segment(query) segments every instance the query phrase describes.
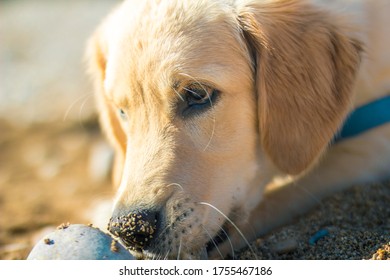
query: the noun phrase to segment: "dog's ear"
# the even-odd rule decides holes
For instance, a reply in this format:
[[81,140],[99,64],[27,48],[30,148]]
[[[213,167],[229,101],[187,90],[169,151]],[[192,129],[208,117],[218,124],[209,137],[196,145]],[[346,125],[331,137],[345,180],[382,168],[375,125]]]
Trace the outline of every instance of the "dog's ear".
[[88,71],[92,79],[94,86],[96,100],[100,123],[103,130],[111,144],[114,148],[116,153],[113,171],[113,182],[115,186],[118,186],[122,175],[122,171],[126,148],[126,137],[118,118],[116,111],[108,100],[105,92],[104,85],[106,66],[106,47],[101,30],[98,29],[89,40],[87,46],[86,56]]
[[274,1],[253,1],[238,8],[238,18],[244,37],[254,55],[256,88],[258,96],[258,106],[260,137],[265,151],[279,169],[290,174],[298,174],[315,162],[326,148],[339,128],[350,108],[355,77],[359,66],[362,47],[359,41],[350,37],[347,31],[337,24],[334,18],[326,12],[298,0],[278,0]]

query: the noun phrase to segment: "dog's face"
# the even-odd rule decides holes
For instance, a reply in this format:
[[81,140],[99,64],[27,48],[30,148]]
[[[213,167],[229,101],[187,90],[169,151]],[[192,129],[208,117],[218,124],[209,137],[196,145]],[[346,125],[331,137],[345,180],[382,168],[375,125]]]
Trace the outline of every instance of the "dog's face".
[[275,168],[290,174],[297,174],[308,168],[322,153],[346,114],[350,98],[350,89],[358,62],[359,44],[344,36],[324,19],[314,19],[318,12],[293,1],[282,1],[276,4],[244,4],[240,6],[216,1],[127,1],[110,15],[90,41],[89,58],[98,93],[99,110],[103,126],[117,153],[114,180],[118,187],[113,216],[109,226],[112,233],[120,237],[129,248],[142,252],[148,257],[165,258],[198,258],[203,256],[207,244],[213,249],[217,248],[218,236],[227,234],[245,222],[252,209],[260,202],[263,187]]

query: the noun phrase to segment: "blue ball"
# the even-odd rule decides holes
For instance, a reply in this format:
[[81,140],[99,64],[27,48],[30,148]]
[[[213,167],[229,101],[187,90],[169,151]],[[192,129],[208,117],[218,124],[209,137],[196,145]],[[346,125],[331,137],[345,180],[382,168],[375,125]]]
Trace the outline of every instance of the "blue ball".
[[43,238],[34,246],[27,259],[30,260],[105,260],[134,260],[135,258],[128,250],[116,241],[109,235],[96,228],[80,224],[75,224],[73,225],[65,226],[54,231]]

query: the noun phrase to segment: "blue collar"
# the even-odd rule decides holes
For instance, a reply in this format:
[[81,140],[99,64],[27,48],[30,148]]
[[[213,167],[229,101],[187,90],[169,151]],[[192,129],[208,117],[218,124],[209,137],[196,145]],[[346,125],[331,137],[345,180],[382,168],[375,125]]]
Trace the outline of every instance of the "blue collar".
[[337,133],[332,143],[336,143],[343,140],[347,138],[353,137],[359,134],[371,129],[382,125],[390,122],[390,95],[389,95],[357,108],[348,116],[343,126],[338,134]]

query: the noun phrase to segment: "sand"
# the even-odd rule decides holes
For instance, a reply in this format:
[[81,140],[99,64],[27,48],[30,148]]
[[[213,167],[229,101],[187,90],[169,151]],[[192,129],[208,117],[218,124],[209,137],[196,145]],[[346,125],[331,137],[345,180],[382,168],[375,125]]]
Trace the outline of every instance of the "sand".
[[[258,258],[263,259],[333,260],[356,260],[367,259],[390,260],[390,182],[385,182],[381,184],[362,185],[353,187],[347,191],[335,195],[325,200],[311,212],[297,219],[290,224],[283,227],[264,237],[258,239],[253,245]],[[242,259],[254,258],[249,250],[244,250],[238,257]]]

